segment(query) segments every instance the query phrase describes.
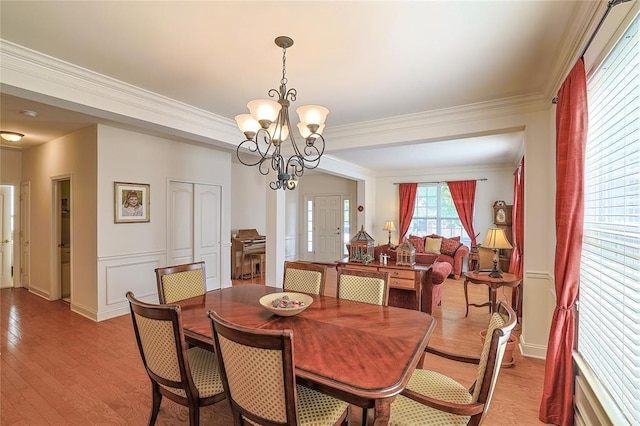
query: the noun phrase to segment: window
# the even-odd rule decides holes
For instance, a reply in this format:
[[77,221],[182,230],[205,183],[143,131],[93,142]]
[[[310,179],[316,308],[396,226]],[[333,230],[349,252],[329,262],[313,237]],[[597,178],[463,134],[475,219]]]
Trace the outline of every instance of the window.
[[461,242],[469,246],[471,242],[461,223],[448,187],[446,183],[442,184],[438,184],[418,185],[416,196],[416,200],[413,218],[408,230],[408,234],[422,236],[433,234],[437,234],[445,237],[461,236]]
[[640,46],[638,30],[640,22],[637,18],[588,82],[589,126],[585,167],[585,218],[581,268],[578,325],[578,355],[591,367],[604,390],[629,424],[640,424],[640,263]]
[[306,219],[307,241],[307,252],[312,254],[313,250],[313,200],[307,200],[306,207]]
[[344,242],[343,249],[343,255],[347,256],[348,254],[347,245],[350,241],[350,206],[349,199],[344,199],[343,202],[343,244]]

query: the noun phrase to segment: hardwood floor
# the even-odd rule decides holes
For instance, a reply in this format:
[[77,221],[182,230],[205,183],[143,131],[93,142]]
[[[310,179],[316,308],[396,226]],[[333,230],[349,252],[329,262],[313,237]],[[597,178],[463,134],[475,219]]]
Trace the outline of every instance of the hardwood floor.
[[[0,374],[0,425],[68,425],[103,424],[142,425],[147,424],[151,403],[150,385],[139,355],[129,315],[97,323],[71,312],[68,304],[61,301],[49,302],[22,289],[2,289],[0,293],[0,311],[2,331]],[[537,420],[544,369],[544,361],[522,357],[518,352],[514,367],[502,369],[485,425],[535,425],[544,424]],[[447,350],[478,355],[481,347],[479,331],[487,326],[489,316],[487,308],[470,308],[469,318],[464,318],[464,300],[461,281],[449,279],[445,283],[443,303],[432,313],[438,322],[430,344]],[[473,366],[436,360],[430,357],[425,366],[451,376],[465,385],[470,385],[476,375]],[[164,398],[156,424],[162,425],[188,424],[187,409]],[[232,424],[227,402],[222,402],[201,410],[201,424],[225,426]],[[486,290],[474,285],[470,297],[479,302],[487,299]],[[358,424],[358,414],[355,410],[349,424]],[[510,300],[510,292],[499,292],[499,298]],[[251,282],[234,280],[234,285]],[[336,290],[328,285],[327,292]]]

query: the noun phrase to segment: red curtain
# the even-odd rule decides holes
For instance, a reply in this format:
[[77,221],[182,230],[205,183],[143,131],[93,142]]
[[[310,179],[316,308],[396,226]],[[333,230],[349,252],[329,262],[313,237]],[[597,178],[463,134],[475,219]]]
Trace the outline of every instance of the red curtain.
[[524,156],[514,174],[514,203],[512,211],[512,222],[513,228],[512,235],[513,249],[508,272],[522,278],[523,274],[524,221]]
[[556,231],[555,272],[556,306],[552,320],[547,350],[543,393],[539,414],[540,421],[564,426],[573,424],[573,408],[572,404],[573,388],[572,354],[575,338],[575,321],[574,306],[579,290],[581,248],[583,236],[584,208],[584,167],[588,120],[586,81],[584,62],[582,57],[576,64],[559,90],[556,117],[556,211],[555,215]]
[[471,239],[471,243],[474,247],[476,244],[476,235],[473,226],[473,217],[475,197],[476,187],[476,180],[469,180],[467,181],[463,181],[447,182],[454,204],[463,227]]
[[399,243],[402,242],[409,228],[414,212],[417,189],[417,183],[401,183],[399,186],[399,228]]

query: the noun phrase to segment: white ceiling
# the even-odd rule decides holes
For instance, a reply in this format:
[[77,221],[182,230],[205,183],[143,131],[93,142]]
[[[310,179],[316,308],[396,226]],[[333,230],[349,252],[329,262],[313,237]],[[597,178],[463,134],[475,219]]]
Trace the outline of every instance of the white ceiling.
[[[288,86],[298,89],[297,106],[310,103],[328,106],[327,136],[332,126],[344,128],[368,125],[371,121],[503,100],[550,100],[564,71],[558,63],[583,35],[574,28],[577,16],[582,16],[599,1],[433,1],[347,2],[147,1],[28,2],[3,0],[0,4],[0,38],[229,119],[246,110],[246,101],[265,97],[269,89],[278,87],[282,69],[281,50],[272,43],[278,34],[292,37],[296,44],[286,51]],[[447,141],[418,141],[345,149],[327,138],[327,154],[382,173],[400,167],[427,166],[430,158],[455,160],[454,166],[515,164],[522,150],[522,133],[518,132]],[[41,143],[103,119],[62,109],[7,94],[2,86],[0,128],[25,133],[24,146]],[[19,113],[26,108],[40,113],[35,119]]]

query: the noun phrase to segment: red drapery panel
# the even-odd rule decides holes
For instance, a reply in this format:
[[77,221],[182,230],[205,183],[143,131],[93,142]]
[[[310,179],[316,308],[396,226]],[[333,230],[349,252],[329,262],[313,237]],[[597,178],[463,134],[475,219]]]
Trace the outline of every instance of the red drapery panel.
[[572,352],[575,336],[575,325],[574,304],[579,291],[581,248],[583,236],[584,208],[584,167],[588,120],[586,81],[584,62],[582,57],[576,64],[559,90],[556,117],[556,212],[555,216],[556,228],[555,275],[556,305],[551,325],[547,351],[543,393],[539,413],[540,420],[547,423],[572,426],[573,422],[572,398],[573,394]]
[[471,244],[476,246],[476,241],[475,232],[473,228],[473,217],[475,197],[476,187],[476,180],[469,180],[467,181],[463,181],[447,182],[454,204],[463,227],[471,239]]
[[399,188],[399,242],[400,244],[408,231],[414,212],[417,189],[417,183],[400,183]]
[[524,231],[524,156],[514,174],[514,203],[512,211],[512,220],[513,230],[512,235],[513,249],[508,272],[522,278],[523,274],[523,263]]

